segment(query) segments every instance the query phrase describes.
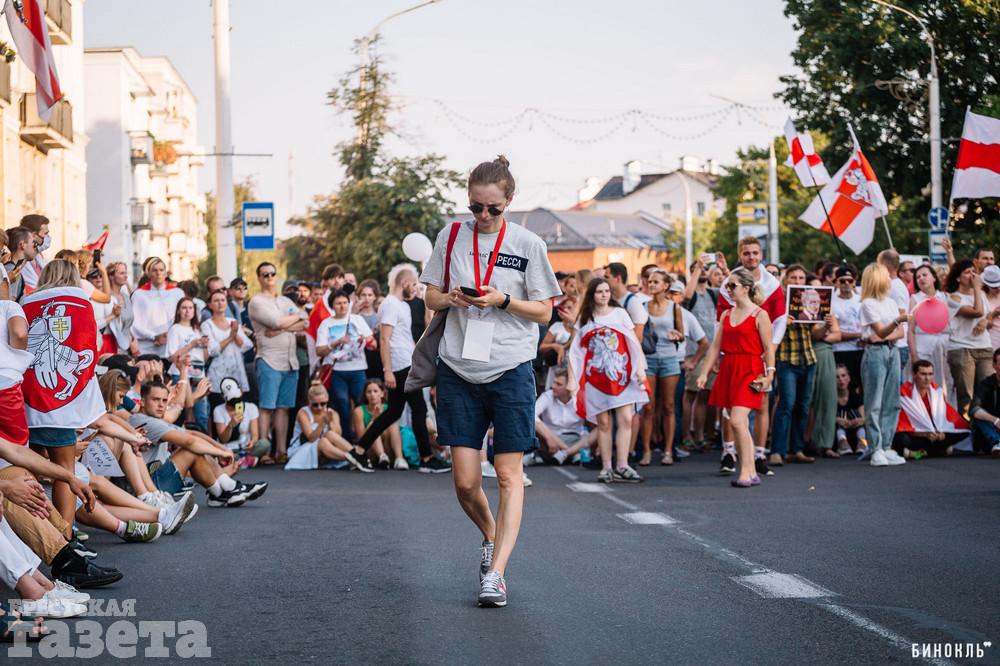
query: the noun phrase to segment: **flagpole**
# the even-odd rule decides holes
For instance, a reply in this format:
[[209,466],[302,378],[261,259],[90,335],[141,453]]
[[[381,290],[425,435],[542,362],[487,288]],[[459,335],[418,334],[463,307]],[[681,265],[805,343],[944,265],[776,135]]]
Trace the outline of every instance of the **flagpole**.
[[847,265],[847,259],[841,243],[830,218],[826,205],[822,198],[822,192],[817,183],[811,166],[807,164],[807,169],[813,182],[813,186],[817,188],[817,197],[820,202],[824,212],[829,229],[835,240],[840,257],[842,265]]
[[887,223],[886,217],[884,215],[880,215],[881,219],[883,223],[889,244],[891,249],[895,249]]

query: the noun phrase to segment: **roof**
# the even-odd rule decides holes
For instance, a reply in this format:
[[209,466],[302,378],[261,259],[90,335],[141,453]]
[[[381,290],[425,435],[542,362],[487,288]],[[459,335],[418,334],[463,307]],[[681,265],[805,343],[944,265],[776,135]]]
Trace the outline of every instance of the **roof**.
[[623,176],[615,176],[610,178],[593,198],[595,200],[612,200],[625,198],[664,178],[671,176],[679,172],[692,179],[701,183],[710,188],[714,188],[718,182],[718,177],[699,171],[693,171],[681,169],[669,173],[649,174],[641,174],[639,183],[635,189],[627,195],[623,194]]
[[[599,247],[621,249],[651,249],[663,251],[667,249],[663,233],[674,228],[661,219],[644,213],[634,214],[621,214],[572,210],[568,211],[554,211],[544,208],[537,208],[529,211],[512,211],[507,213],[508,221],[521,225],[541,237],[550,250],[562,251],[573,250],[591,250]],[[456,220],[464,221],[473,219],[470,214],[446,218],[448,222]]]

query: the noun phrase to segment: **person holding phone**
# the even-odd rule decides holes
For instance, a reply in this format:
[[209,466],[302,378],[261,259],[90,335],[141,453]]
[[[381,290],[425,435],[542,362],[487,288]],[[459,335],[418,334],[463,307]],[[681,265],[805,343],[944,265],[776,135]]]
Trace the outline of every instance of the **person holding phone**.
[[[535,384],[532,366],[538,343],[538,327],[551,321],[552,299],[562,293],[548,259],[545,242],[523,226],[506,222],[504,214],[513,199],[516,184],[503,155],[478,165],[470,174],[468,185],[469,208],[474,218],[461,224],[454,238],[453,252],[447,253],[453,225],[448,225],[440,232],[421,278],[427,286],[426,305],[433,311],[449,310],[439,350],[437,385],[438,443],[451,447],[456,492],[460,504],[484,538],[479,566],[480,586],[479,606],[507,606],[505,571],[519,532],[524,498],[522,460],[524,452],[537,448],[535,429]],[[480,453],[487,431],[493,425],[494,465],[500,490],[499,514],[494,518],[482,486]],[[462,291],[462,286],[478,291],[476,297]],[[445,256],[450,254],[450,266],[445,266]]]
[[[177,368],[181,361],[186,359],[188,379],[195,384],[205,377],[206,352],[209,345],[209,337],[199,328],[197,307],[192,299],[185,297],[178,302],[173,322],[167,332],[166,353],[173,366],[169,372],[175,383],[179,378],[179,372]],[[206,397],[194,402],[194,419],[205,432],[209,432],[209,406]]]
[[761,484],[755,465],[755,453],[749,425],[749,412],[761,409],[764,393],[770,390],[775,371],[775,355],[771,320],[766,310],[757,306],[765,300],[751,270],[740,267],[731,272],[723,286],[734,305],[723,312],[701,373],[696,382],[699,389],[705,389],[709,372],[722,352],[719,372],[709,399],[710,404],[728,411],[730,427],[735,435],[739,470],[738,478],[731,482],[732,487],[745,488]]
[[4,267],[7,272],[10,291],[10,299],[20,303],[25,293],[25,282],[22,275],[23,270],[26,264],[34,259],[37,253],[37,249],[33,241],[32,231],[24,227],[17,227],[7,230],[7,247],[10,253],[5,260]]

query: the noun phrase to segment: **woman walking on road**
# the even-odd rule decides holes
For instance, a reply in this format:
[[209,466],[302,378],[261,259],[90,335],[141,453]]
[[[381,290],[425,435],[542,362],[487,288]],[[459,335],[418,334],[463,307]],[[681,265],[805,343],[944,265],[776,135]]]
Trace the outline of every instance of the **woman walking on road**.
[[754,447],[749,425],[749,413],[761,407],[763,393],[769,391],[774,378],[775,351],[772,341],[772,326],[767,313],[757,305],[764,299],[750,271],[744,268],[737,268],[727,278],[724,286],[736,305],[724,312],[716,329],[716,333],[697,383],[699,390],[705,387],[709,370],[713,367],[721,352],[723,354],[718,375],[709,399],[709,404],[728,411],[730,426],[735,433],[739,463],[739,477],[731,482],[734,487],[745,488],[761,484],[754,463]]
[[[516,185],[505,156],[476,166],[468,180],[469,209],[475,218],[458,226],[448,224],[438,236],[420,281],[427,285],[426,304],[432,311],[448,310],[437,366],[437,411],[438,443],[451,447],[454,482],[460,505],[483,535],[479,572],[479,606],[502,607],[507,605],[506,568],[518,535],[523,507],[523,453],[537,447],[534,410],[535,390],[532,362],[536,355],[539,324],[548,324],[552,311],[551,302],[561,291],[548,260],[544,241],[521,225],[507,223],[503,215],[513,197]],[[482,486],[480,450],[492,424],[494,461],[501,496],[495,519]]]

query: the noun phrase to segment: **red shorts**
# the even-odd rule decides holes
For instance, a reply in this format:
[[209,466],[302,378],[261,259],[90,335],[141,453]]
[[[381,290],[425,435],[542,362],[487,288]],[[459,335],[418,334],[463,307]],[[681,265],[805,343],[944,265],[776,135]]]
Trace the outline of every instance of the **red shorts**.
[[0,390],[0,437],[17,445],[27,445],[29,433],[26,420],[25,405],[20,382],[14,386]]

